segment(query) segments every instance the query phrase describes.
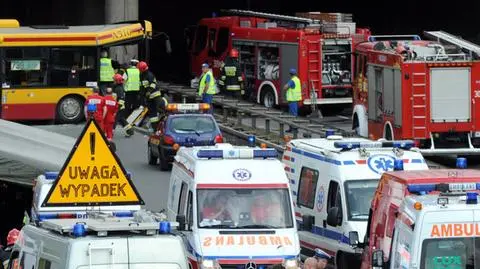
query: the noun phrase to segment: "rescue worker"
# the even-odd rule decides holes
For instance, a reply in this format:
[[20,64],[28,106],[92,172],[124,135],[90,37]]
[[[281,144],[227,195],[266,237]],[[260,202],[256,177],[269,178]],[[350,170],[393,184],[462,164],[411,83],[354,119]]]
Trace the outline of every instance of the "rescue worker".
[[[104,119],[104,128],[106,137],[108,141],[112,141],[113,139],[113,132],[116,119],[116,115],[118,110],[119,103],[118,103],[113,95],[113,91],[110,87],[106,89],[106,95],[104,98],[106,113]],[[119,79],[119,76],[123,81],[123,79],[120,74],[116,74],[114,80],[114,81]]]
[[[295,68],[291,68],[290,71],[291,79],[285,84],[284,89],[286,92],[286,99],[288,103],[289,107],[289,113],[293,116],[297,117],[298,115],[298,102],[302,100],[301,82],[299,78],[297,76],[297,71]],[[286,132],[291,132],[292,130],[291,125],[288,131],[287,129]]]
[[209,113],[212,113],[212,103],[214,94],[216,94],[216,85],[214,77],[212,72],[207,63],[203,63],[205,64],[202,64],[202,75],[200,79],[198,95],[202,97],[202,102],[210,104],[210,108]]
[[310,257],[306,259],[303,265],[303,269],[317,269],[317,261],[314,257]]
[[221,77],[219,81],[219,85],[227,96],[231,96],[239,100],[243,94],[244,96],[244,87],[243,78],[238,61],[238,51],[235,49],[231,49],[229,56],[225,60],[225,62],[221,69]]
[[3,268],[7,268],[12,250],[13,247],[20,233],[20,231],[16,229],[12,229],[8,234],[7,237],[7,246],[3,248],[0,249],[0,261],[3,266]]
[[133,59],[130,62],[130,66],[126,70],[126,74],[125,78],[126,82],[124,86],[125,88],[125,107],[126,115],[130,115],[135,109],[139,107],[139,101],[140,79],[140,70],[136,67],[139,62],[138,60]]
[[328,260],[332,257],[324,251],[318,248],[315,250],[314,258],[316,259],[317,265],[317,269],[324,269],[327,267],[328,263]]
[[102,96],[105,94],[105,90],[107,87],[111,87],[113,82],[113,77],[115,73],[115,69],[119,68],[119,63],[109,58],[107,50],[103,49],[101,52],[100,63],[100,69],[99,67],[100,72],[100,76],[99,83],[100,93]]
[[217,220],[222,220],[222,221],[231,219],[231,216],[227,209],[227,205],[228,199],[225,195],[219,195],[218,197],[214,197],[212,201],[208,204],[210,205],[204,207],[202,211],[202,219]]
[[116,120],[114,124],[113,129],[116,129],[116,124],[118,123],[124,128],[125,136],[129,137],[133,135],[133,130],[131,125],[129,125],[126,119],[127,115],[127,111],[125,105],[124,79],[122,75],[118,74],[117,73],[114,77],[114,83],[113,94],[118,104],[118,110],[116,116]]
[[158,87],[156,79],[152,72],[148,70],[148,66],[146,62],[140,61],[137,66],[141,74],[140,78],[141,82],[141,90],[140,94],[146,103],[148,108],[148,115],[152,130],[157,130],[158,123],[165,114],[167,104],[168,106],[168,101],[163,97],[159,88]]
[[93,88],[93,94],[89,95],[86,100],[85,103],[84,110],[87,121],[90,120],[90,115],[88,112],[88,104],[92,104],[96,105],[96,111],[93,115],[95,120],[101,129],[103,131],[104,131],[103,120],[105,116],[106,112],[105,101],[103,97],[99,93],[100,91],[98,87]]

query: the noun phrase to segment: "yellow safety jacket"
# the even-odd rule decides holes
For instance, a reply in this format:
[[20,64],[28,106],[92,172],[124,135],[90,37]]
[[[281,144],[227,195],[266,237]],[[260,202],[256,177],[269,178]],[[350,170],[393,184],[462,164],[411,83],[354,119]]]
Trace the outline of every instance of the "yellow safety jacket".
[[111,82],[113,81],[113,77],[115,74],[114,68],[113,68],[112,64],[112,60],[109,58],[100,58],[100,82]]
[[198,94],[201,96],[203,93],[206,83],[206,79],[207,75],[210,75],[209,87],[206,93],[209,94],[216,94],[216,85],[215,80],[213,76],[213,74],[211,70],[208,71],[208,72],[203,75],[202,76],[200,80]]
[[127,76],[127,80],[125,84],[125,90],[126,92],[139,91],[140,87],[140,71],[135,67],[131,67],[126,70]]
[[295,86],[294,88],[289,88],[288,87],[286,96],[287,102],[290,102],[301,101],[302,99],[301,83],[299,78],[296,76],[294,76],[290,79],[294,82]]

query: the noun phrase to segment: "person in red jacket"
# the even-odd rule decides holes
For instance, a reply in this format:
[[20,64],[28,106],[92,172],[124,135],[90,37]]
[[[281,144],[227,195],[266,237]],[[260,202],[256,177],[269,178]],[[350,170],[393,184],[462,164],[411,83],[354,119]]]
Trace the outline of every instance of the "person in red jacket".
[[113,91],[112,88],[107,88],[106,91],[106,96],[104,97],[106,110],[106,114],[104,120],[104,127],[106,136],[109,141],[113,140],[113,133],[114,127],[116,120],[116,115],[118,111],[119,106],[118,103],[113,95]]
[[96,105],[96,111],[94,114],[94,118],[97,123],[104,132],[103,120],[105,116],[106,112],[105,102],[104,97],[102,97],[99,93],[100,91],[98,87],[93,88],[93,94],[89,95],[86,100],[85,102],[84,111],[87,119],[88,121],[90,116],[88,113],[88,104],[92,104]]

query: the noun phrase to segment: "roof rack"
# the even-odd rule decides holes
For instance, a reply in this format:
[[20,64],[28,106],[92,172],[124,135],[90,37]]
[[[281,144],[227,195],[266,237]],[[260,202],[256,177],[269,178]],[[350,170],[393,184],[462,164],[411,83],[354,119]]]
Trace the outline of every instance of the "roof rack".
[[442,41],[450,43],[458,46],[468,51],[471,55],[474,53],[480,56],[480,46],[477,45],[471,42],[465,40],[461,38],[448,33],[443,31],[426,31],[423,33],[427,36],[431,37],[436,38],[438,42]]
[[298,17],[292,16],[281,15],[269,13],[258,12],[254,11],[246,10],[229,9],[227,10],[220,10],[223,12],[234,15],[243,16],[251,16],[278,20],[294,22],[310,24],[313,23],[320,23],[320,21],[307,18]]
[[420,36],[418,35],[373,35],[368,37],[368,41],[370,42],[381,41],[400,40],[414,40],[416,41],[421,40]]
[[[53,219],[40,222],[40,227],[56,232],[63,235],[66,234],[72,234],[74,231],[74,226],[77,224],[83,224],[85,227],[86,233],[91,232],[97,233],[97,236],[107,236],[109,232],[133,232],[142,233],[146,235],[153,235],[160,231],[163,220],[163,216],[153,213],[144,211],[134,212],[134,218],[119,218],[106,213],[98,212],[93,213],[89,212],[87,219]],[[170,226],[179,226],[175,223],[170,223]]]

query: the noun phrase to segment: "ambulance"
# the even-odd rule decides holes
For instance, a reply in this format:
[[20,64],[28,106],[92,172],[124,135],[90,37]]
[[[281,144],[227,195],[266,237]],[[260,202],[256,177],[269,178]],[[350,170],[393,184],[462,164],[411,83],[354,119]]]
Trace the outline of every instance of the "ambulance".
[[[62,218],[62,219],[69,218],[76,218],[81,219],[88,218],[87,212],[103,212],[110,213],[118,217],[132,217],[134,212],[141,209],[141,205],[137,204],[129,205],[112,205],[90,206],[64,206],[46,207],[44,204],[47,195],[51,189],[53,184],[58,178],[59,172],[47,172],[40,175],[34,180],[32,205],[30,217],[31,222],[35,224],[39,224],[39,222],[44,220]],[[127,177],[131,177],[130,173],[127,173]]]
[[276,150],[262,147],[255,147],[254,137],[249,137],[250,146],[235,146],[225,143],[219,143],[214,146],[194,147],[181,147],[177,153],[173,165],[170,182],[167,214],[170,221],[179,222],[178,230],[184,235],[188,257],[193,269],[235,268],[244,269],[265,268],[273,265],[291,269],[298,269],[300,249],[289,184]]
[[362,262],[362,268],[418,268],[422,269],[451,268],[480,268],[480,256],[477,252],[480,248],[480,206],[478,202],[478,195],[480,191],[480,170],[452,169],[450,170],[410,171],[387,172],[383,175],[372,204],[367,233],[365,249]]
[[428,167],[422,155],[414,149],[412,141],[373,141],[361,138],[345,138],[327,133],[327,138],[301,139],[291,140],[286,146],[282,160],[289,179],[293,195],[296,219],[299,225],[299,236],[303,256],[311,256],[316,248],[322,249],[334,258],[329,262],[334,262],[338,268],[359,268],[362,250],[360,238],[364,237],[372,197],[383,172],[393,170],[396,166],[403,167],[407,170],[426,170]]
[[85,220],[71,219],[50,219],[42,221],[39,225],[28,224],[23,227],[12,251],[8,268],[13,269],[19,268],[26,269],[34,268],[49,269],[57,268],[68,269],[96,269],[107,268],[154,269],[158,268],[177,269],[189,269],[182,237],[173,234],[172,228],[176,224],[164,221],[158,222],[154,216],[144,211],[138,211],[128,218],[118,218],[111,214],[97,213],[88,213],[89,217]]

